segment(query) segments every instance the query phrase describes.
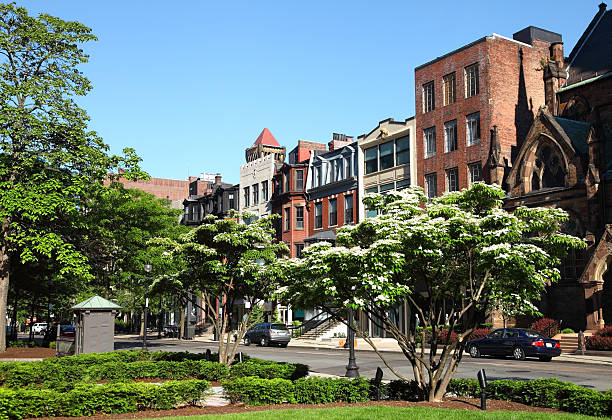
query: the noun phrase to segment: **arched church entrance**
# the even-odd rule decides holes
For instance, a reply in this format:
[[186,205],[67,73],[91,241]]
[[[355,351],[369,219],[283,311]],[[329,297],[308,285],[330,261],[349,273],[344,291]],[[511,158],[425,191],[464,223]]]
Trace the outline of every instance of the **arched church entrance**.
[[603,277],[603,286],[600,292],[600,299],[602,312],[602,316],[605,326],[612,326],[612,268],[610,262],[608,264],[608,269]]

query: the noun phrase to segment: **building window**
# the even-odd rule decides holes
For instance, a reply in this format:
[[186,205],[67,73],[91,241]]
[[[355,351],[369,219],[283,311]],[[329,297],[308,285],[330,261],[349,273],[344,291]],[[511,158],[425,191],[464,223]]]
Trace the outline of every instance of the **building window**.
[[424,130],[424,142],[425,158],[429,158],[435,156],[436,152],[436,144],[435,131],[435,127],[431,127]]
[[231,193],[228,195],[229,205],[229,210],[235,209],[233,210],[236,210],[237,209],[235,205],[234,195],[235,194]]
[[350,195],[345,195],[344,198],[344,224],[351,224],[354,222],[353,213],[353,196],[352,194]]
[[398,191],[409,187],[410,185],[410,178],[408,178],[396,182],[396,190],[398,190]]
[[378,171],[378,147],[373,147],[371,148],[365,149],[365,170],[366,174],[372,173]]
[[457,121],[455,120],[445,122],[444,126],[445,148],[446,153],[453,151],[457,149]]
[[252,186],[253,204],[253,205],[257,205],[259,202],[259,184],[253,184]]
[[434,86],[434,81],[423,84],[423,112],[425,113],[431,111],[435,109]]
[[329,200],[329,226],[333,226],[337,225],[337,199],[334,198]]
[[321,186],[322,184],[322,166],[318,166],[315,168],[315,172],[314,183],[313,187]]
[[[377,210],[373,209],[366,209],[366,216],[367,218],[376,217],[377,215]],[[366,194],[377,193],[378,193],[378,186],[373,186],[375,187],[366,188],[365,191]]]
[[289,192],[290,190],[290,177],[289,173],[284,174],[285,184],[284,190],[285,192]]
[[443,87],[444,105],[448,105],[454,103],[456,100],[456,79],[455,72],[447,75],[443,77]]
[[304,249],[304,245],[303,243],[301,244],[295,244],[295,257],[298,258],[302,258],[302,256]]
[[304,174],[303,170],[296,170],[295,175],[296,176],[295,183],[295,189],[299,191],[303,190],[304,186],[304,182],[303,177],[304,179]]
[[410,162],[410,139],[409,135],[396,139],[395,142],[396,164],[397,166],[411,163]]
[[263,202],[267,202],[269,200],[269,196],[268,181],[266,180],[267,181],[262,181],[261,186],[262,196],[262,200]]
[[447,191],[458,191],[458,169],[457,167],[446,170],[446,187]]
[[381,194],[394,189],[395,185],[394,182],[389,183],[380,185],[380,190],[379,190]]
[[471,114],[466,117],[466,138],[467,146],[471,146],[480,143],[480,118],[479,111],[475,113]]
[[345,178],[348,178],[353,176],[352,173],[352,160],[351,156],[345,158]]
[[478,63],[465,67],[465,94],[467,98],[477,95],[479,92],[479,70]]
[[388,142],[379,145],[380,153],[380,170],[383,170],[391,168],[394,166],[394,142]]
[[250,187],[244,187],[243,192],[244,190],[244,205],[245,207],[249,207],[250,205]]
[[436,173],[433,173],[425,175],[425,183],[426,195],[431,201],[431,199],[436,197],[437,195],[437,175]]
[[291,226],[290,224],[291,218],[291,211],[290,207],[288,207],[284,209],[284,229],[285,231],[289,231]]
[[295,207],[295,219],[296,217],[295,224],[295,229],[298,230],[303,230],[304,228],[304,207],[302,206],[298,206],[300,207]]
[[319,203],[315,203],[314,210],[314,228],[317,229],[321,229],[322,227],[322,202],[317,202]]
[[481,164],[480,162],[476,162],[468,165],[469,171],[469,177],[470,185],[476,182],[478,182],[482,181],[482,175]]

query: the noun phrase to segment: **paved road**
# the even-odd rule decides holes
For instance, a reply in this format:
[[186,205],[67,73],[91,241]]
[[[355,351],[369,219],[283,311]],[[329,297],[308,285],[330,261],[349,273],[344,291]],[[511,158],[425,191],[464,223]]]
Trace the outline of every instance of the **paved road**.
[[[489,380],[502,379],[517,379],[526,380],[547,377],[553,377],[587,387],[603,390],[612,388],[612,366],[562,362],[541,362],[537,360],[516,361],[509,358],[485,358],[473,359],[466,355],[459,366],[455,377],[475,378],[477,370],[485,368]],[[287,347],[283,349],[278,347],[240,346],[240,350],[253,357],[271,360],[307,364],[312,372],[343,376],[348,358],[348,352],[344,350]],[[208,349],[216,351],[216,344],[194,341],[165,340],[149,340],[149,350],[204,352]],[[374,377],[377,367],[383,368],[385,380],[397,378],[386,368],[378,356],[370,351],[357,351],[356,356],[361,376]],[[412,369],[402,354],[389,352],[384,354],[391,365],[403,375],[412,378]],[[119,339],[115,338],[115,349],[141,349],[141,342],[130,339]]]

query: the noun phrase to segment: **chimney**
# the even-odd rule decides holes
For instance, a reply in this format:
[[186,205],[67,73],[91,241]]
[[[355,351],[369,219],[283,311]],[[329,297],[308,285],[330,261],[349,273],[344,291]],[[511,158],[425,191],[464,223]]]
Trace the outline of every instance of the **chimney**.
[[331,151],[336,150],[345,146],[352,143],[355,139],[351,136],[348,136],[344,134],[337,133],[333,133],[332,142],[331,140],[328,144],[329,151]]
[[222,175],[220,174],[216,174],[215,179],[215,185],[220,185],[222,182]]
[[555,42],[550,45],[550,53],[552,60],[556,62],[559,68],[563,68],[564,66],[563,42]]

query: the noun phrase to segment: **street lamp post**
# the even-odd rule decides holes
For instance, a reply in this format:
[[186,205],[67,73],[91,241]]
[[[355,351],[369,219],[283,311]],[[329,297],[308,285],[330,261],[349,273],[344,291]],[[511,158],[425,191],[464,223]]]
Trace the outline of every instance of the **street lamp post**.
[[[147,288],[145,298],[144,319],[143,338],[143,342],[142,349],[146,351],[147,349],[147,324],[148,302],[148,285]],[[148,277],[151,271],[152,267],[152,266],[148,261],[144,266],[144,270],[146,274],[146,279],[148,279]]]
[[353,312],[353,308],[349,306],[348,309],[348,330],[347,339],[349,343],[349,361],[346,367],[346,371],[345,376],[351,378],[359,377],[359,368],[356,364],[355,351],[354,345]]

